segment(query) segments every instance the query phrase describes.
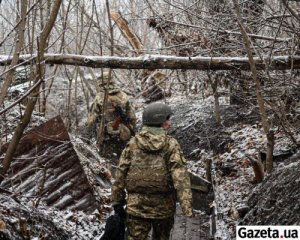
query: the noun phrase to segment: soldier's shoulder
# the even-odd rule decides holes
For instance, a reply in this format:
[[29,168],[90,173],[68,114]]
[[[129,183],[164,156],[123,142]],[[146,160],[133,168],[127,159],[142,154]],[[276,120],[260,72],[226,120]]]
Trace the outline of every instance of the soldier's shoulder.
[[134,150],[138,148],[138,147],[135,137],[132,137],[129,141],[126,146],[126,148],[130,150]]
[[129,101],[127,100],[129,99],[127,94],[125,92],[121,91],[120,90],[117,94],[117,96],[125,102],[125,101]]
[[128,101],[128,97],[127,94],[121,91],[117,92],[119,93],[113,94],[109,94],[108,99],[113,102],[120,102],[124,104],[125,103]]
[[169,148],[173,149],[174,148],[180,148],[180,146],[177,140],[173,137],[169,135],[167,135],[167,139],[169,147]]
[[98,92],[94,99],[94,101],[98,102],[102,102],[104,99],[104,93],[102,92]]

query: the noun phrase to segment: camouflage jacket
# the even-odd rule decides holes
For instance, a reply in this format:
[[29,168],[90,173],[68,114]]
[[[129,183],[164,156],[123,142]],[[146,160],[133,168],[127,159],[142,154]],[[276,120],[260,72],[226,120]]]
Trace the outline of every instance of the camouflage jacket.
[[[129,128],[131,132],[136,132],[136,117],[132,106],[128,99],[127,95],[123,92],[116,88],[109,90],[107,99],[106,108],[104,115],[104,122],[105,126],[110,124],[112,125],[116,118],[116,106],[120,106],[122,110],[126,116],[129,122],[123,123]],[[104,97],[104,92],[99,92],[96,96],[90,108],[88,119],[88,129],[92,129],[96,126],[97,130],[100,125],[99,125],[102,119],[102,112]]]
[[[125,188],[128,193],[127,200],[127,212],[134,216],[146,218],[159,219],[170,217],[175,213],[176,205],[176,193],[184,214],[187,216],[192,216],[192,196],[190,179],[187,170],[186,161],[176,140],[167,134],[163,128],[149,127],[143,127],[141,131],[129,142],[123,151],[119,161],[118,167],[115,176],[115,181],[112,187],[112,197],[113,205],[125,202],[126,195]],[[162,163],[158,163],[162,156],[164,156],[165,170],[165,180],[160,176],[164,167]],[[133,177],[135,172],[141,178]],[[161,182],[162,186],[160,189],[157,182]],[[143,159],[147,159],[148,163],[147,165]],[[147,158],[147,154],[152,157]],[[156,177],[158,181],[153,181]],[[149,179],[148,187],[146,184]]]

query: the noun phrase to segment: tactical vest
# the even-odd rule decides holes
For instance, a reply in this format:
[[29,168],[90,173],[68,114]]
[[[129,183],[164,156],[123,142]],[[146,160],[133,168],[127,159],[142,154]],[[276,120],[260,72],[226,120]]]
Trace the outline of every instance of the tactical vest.
[[126,188],[129,193],[152,194],[169,194],[173,192],[174,188],[171,177],[168,167],[167,159],[168,155],[168,151],[164,148],[158,151],[146,151],[140,148],[135,144],[131,144],[131,151],[131,162],[129,170],[127,174],[126,183]]
[[105,120],[106,128],[106,132],[111,136],[117,136],[120,140],[124,141],[128,141],[129,140],[131,136],[131,132],[129,128],[128,121],[127,123],[122,121],[120,124],[117,124],[118,128],[114,128],[115,123],[117,120],[117,115],[116,110],[118,106],[124,114],[127,115],[129,106],[129,103],[126,97],[127,96],[120,92],[118,94],[110,95],[108,95],[107,103],[106,108]]

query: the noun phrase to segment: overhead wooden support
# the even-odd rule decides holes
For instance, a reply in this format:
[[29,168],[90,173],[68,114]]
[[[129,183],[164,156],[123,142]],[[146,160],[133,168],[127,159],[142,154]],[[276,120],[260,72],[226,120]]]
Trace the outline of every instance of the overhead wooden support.
[[[145,55],[137,57],[126,57],[104,56],[90,56],[66,54],[45,54],[43,61],[46,64],[75,65],[96,68],[132,69],[179,69],[202,70],[233,70],[237,69],[246,70],[250,70],[248,59],[247,57],[182,57],[158,55]],[[269,59],[262,59],[258,57],[254,57],[254,61],[258,70],[262,70],[267,68],[270,70],[279,70],[300,69],[300,55],[292,56],[286,56],[276,56]],[[19,63],[28,64],[32,64],[32,62],[36,57],[32,55],[20,55]],[[0,66],[8,65],[12,62],[12,57],[4,56],[0,55]]]

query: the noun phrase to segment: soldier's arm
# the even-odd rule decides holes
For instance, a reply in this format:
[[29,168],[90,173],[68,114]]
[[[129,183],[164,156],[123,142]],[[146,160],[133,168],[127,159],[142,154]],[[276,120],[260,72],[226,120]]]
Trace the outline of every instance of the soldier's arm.
[[96,115],[95,115],[93,110],[94,108],[94,103],[93,103],[90,108],[89,110],[88,117],[87,125],[88,129],[91,129],[95,123],[96,121]]
[[111,196],[112,204],[114,205],[121,204],[125,204],[126,195],[125,190],[125,184],[127,173],[129,169],[130,165],[130,151],[128,147],[126,147],[123,151],[119,160],[119,162],[115,175],[115,181],[112,186]]
[[87,124],[89,129],[93,128],[96,123],[101,121],[102,111],[102,103],[103,99],[101,99],[102,95],[98,95],[94,100],[90,108],[88,118],[88,122]]
[[135,133],[136,131],[136,116],[132,105],[129,101],[125,104],[127,104],[126,109],[126,113],[129,120],[130,125],[132,126],[132,129]]
[[182,152],[178,143],[175,139],[172,139],[170,143],[170,148],[171,152],[169,162],[169,167],[173,182],[175,188],[177,192],[177,197],[180,203],[183,212],[185,216],[191,217],[193,216],[192,201],[192,195],[190,178],[187,169],[187,164]]

